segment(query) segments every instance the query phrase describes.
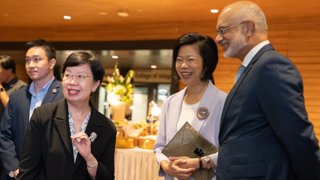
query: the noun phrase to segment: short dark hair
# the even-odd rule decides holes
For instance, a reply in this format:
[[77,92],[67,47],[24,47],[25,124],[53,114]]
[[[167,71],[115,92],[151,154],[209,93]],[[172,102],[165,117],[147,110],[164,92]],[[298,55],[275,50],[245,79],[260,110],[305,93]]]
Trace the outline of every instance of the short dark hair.
[[207,80],[211,80],[214,85],[214,82],[213,73],[217,65],[218,61],[218,51],[217,46],[213,39],[209,36],[194,32],[190,32],[192,33],[186,33],[179,37],[174,46],[173,51],[173,60],[174,64],[176,63],[176,59],[178,55],[178,53],[181,47],[185,45],[192,45],[194,44],[198,46],[200,52],[199,53],[201,56],[203,60],[203,65],[201,81]]
[[62,72],[63,75],[67,67],[72,67],[77,66],[83,64],[87,64],[89,65],[93,75],[94,80],[96,81],[100,80],[100,84],[101,84],[105,73],[105,71],[102,65],[96,58],[96,57],[89,53],[84,51],[77,51],[79,52],[74,52],[69,55],[63,65]]
[[14,74],[16,73],[16,64],[14,60],[11,56],[7,55],[0,55],[0,64],[3,68],[3,69],[7,70],[11,69]]
[[56,52],[55,48],[50,44],[52,43],[50,43],[45,40],[41,39],[36,39],[26,43],[26,50],[30,50],[28,49],[35,47],[40,47],[44,49],[48,58],[48,60],[50,60],[54,58],[55,60],[56,56]]

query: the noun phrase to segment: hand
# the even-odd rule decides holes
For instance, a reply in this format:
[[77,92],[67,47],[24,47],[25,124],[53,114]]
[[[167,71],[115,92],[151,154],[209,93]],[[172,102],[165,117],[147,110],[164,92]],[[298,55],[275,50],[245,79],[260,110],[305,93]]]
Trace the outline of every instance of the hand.
[[177,160],[168,162],[169,161],[161,161],[160,164],[162,168],[165,172],[167,174],[171,176],[173,176],[178,178],[182,180],[186,180],[190,178],[192,174],[196,169],[194,168],[180,168],[183,166],[187,163],[187,161],[185,157],[177,157]]
[[19,169],[16,169],[14,172],[14,178],[16,179],[19,173]]
[[13,179],[16,179],[19,173],[19,169],[14,170],[10,171],[9,176],[10,177]]
[[[184,169],[191,168],[198,169],[199,167],[199,159],[197,158],[192,158],[185,156],[182,156],[178,157],[169,157],[169,159],[171,162],[175,162],[180,165],[179,166],[179,167]],[[183,161],[185,163],[179,163]]]
[[89,139],[87,134],[83,132],[80,132],[71,136],[72,141],[76,147],[79,153],[85,160],[88,159],[91,154],[91,143],[90,139]]

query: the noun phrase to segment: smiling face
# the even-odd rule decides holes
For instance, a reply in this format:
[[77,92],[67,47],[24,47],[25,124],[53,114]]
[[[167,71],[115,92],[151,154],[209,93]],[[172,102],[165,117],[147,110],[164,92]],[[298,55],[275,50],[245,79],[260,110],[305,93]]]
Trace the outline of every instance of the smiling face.
[[87,64],[79,64],[81,65],[66,68],[62,81],[63,93],[68,102],[73,104],[76,103],[77,105],[82,104],[88,104],[89,102],[91,93],[96,91],[96,90],[100,83],[100,81],[94,81],[93,79],[93,75],[89,65]]
[[235,17],[233,12],[231,12],[227,10],[224,10],[220,15],[218,19],[217,26],[217,32],[218,32],[215,40],[217,44],[221,45],[223,47],[224,51],[224,56],[228,58],[241,58],[242,54],[242,52],[241,52],[248,44],[245,33],[242,32],[242,28],[246,23],[246,21],[241,21],[240,17]]
[[238,32],[236,32],[232,34],[226,34],[220,42],[219,40],[219,44],[223,47],[224,51],[224,56],[227,58],[234,58],[238,57],[239,59],[241,52],[241,50],[248,45],[248,42],[246,40],[244,35]]
[[202,73],[203,67],[203,60],[199,52],[199,49],[197,45],[193,44],[191,45],[184,45],[180,47],[177,58],[176,59],[175,67],[178,74],[182,81],[187,85],[194,85],[200,82],[201,82]]

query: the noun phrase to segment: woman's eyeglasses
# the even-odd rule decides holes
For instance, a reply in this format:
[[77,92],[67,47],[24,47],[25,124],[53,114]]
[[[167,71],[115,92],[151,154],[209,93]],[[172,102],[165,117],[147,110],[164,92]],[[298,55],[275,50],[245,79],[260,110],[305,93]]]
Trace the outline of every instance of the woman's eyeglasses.
[[84,81],[85,80],[89,77],[91,77],[91,76],[79,74],[80,75],[73,75],[69,74],[65,73],[67,74],[63,74],[63,80],[68,80],[69,81],[73,79],[74,81],[74,79],[78,81]]

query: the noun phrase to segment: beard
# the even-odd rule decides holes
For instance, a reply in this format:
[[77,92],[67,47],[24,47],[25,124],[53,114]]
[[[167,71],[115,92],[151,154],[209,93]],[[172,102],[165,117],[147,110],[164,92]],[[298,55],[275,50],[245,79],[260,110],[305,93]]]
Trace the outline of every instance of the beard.
[[233,58],[237,57],[238,53],[239,55],[240,50],[244,48],[248,43],[246,41],[245,37],[240,35],[237,37],[242,37],[236,40],[232,40],[228,41],[231,42],[228,44],[230,44],[228,48],[224,52],[224,57],[229,58]]

